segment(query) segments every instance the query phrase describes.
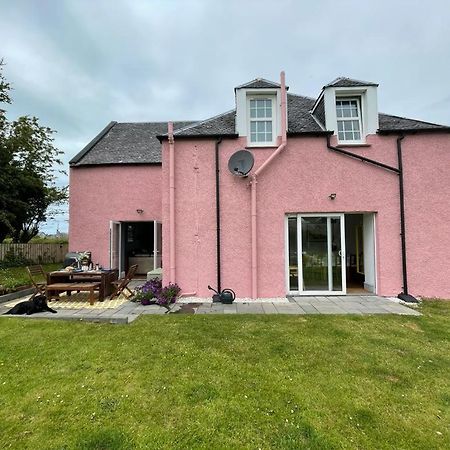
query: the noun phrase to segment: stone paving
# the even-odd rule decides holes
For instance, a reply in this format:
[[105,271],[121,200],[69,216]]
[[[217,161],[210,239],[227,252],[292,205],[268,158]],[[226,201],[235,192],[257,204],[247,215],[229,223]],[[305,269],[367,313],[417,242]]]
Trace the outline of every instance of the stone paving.
[[[298,315],[311,314],[352,314],[356,315],[379,314],[420,315],[418,311],[387,298],[376,296],[362,296],[351,295],[347,296],[334,296],[288,297],[288,302],[262,302],[234,303],[230,305],[218,303],[173,304],[170,310],[156,305],[145,306],[129,301],[114,309],[91,309],[87,308],[75,309],[59,309],[57,314],[47,313],[41,313],[28,316],[21,316],[30,319],[44,318],[55,320],[71,320],[97,322],[119,323],[124,324],[133,322],[141,315],[160,315],[169,313],[190,314],[290,314]],[[0,303],[0,315],[5,313],[9,309]]]
[[[313,296],[309,297],[288,297],[289,303],[276,302],[266,303],[255,302],[241,303],[234,303],[230,305],[226,305],[218,303],[209,303],[195,304],[190,305],[194,310],[195,314],[311,314],[354,314],[358,315],[369,314],[389,314],[412,315],[421,315],[418,311],[387,298],[376,296]],[[184,305],[175,305],[171,312],[182,311]]]

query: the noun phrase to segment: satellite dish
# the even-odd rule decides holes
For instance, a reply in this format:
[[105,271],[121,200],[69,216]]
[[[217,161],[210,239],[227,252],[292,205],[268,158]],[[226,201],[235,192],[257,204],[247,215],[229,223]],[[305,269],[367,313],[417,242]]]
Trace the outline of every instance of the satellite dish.
[[246,150],[239,150],[232,155],[229,160],[228,165],[229,171],[234,175],[242,177],[246,177],[251,170],[254,164],[254,159],[252,153]]

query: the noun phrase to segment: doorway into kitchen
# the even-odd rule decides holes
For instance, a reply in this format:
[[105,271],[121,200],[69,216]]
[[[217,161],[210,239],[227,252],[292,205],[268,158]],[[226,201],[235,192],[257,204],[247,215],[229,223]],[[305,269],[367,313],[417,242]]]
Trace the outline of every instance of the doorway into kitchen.
[[148,272],[157,269],[162,268],[162,227],[161,223],[156,221],[136,222],[123,222],[111,221],[110,226],[110,250],[111,268],[117,268],[123,276],[133,264],[138,264],[136,275],[145,277]]

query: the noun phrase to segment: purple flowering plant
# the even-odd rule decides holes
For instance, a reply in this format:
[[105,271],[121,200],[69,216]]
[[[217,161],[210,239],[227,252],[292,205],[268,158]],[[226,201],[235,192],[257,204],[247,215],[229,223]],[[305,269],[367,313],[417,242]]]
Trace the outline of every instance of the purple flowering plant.
[[181,289],[177,284],[171,283],[170,284],[161,289],[161,290],[157,298],[157,302],[159,305],[168,307],[170,304],[175,303],[176,299],[180,293]]
[[171,283],[163,288],[161,280],[155,278],[148,281],[144,284],[136,288],[136,294],[133,301],[139,302],[143,305],[157,304],[168,308],[170,304],[175,303],[176,299],[181,292],[181,288],[176,284]]
[[143,305],[148,305],[153,303],[157,303],[157,299],[162,289],[162,284],[161,280],[155,278],[148,281],[144,284],[136,288],[136,294],[133,301],[139,302]]

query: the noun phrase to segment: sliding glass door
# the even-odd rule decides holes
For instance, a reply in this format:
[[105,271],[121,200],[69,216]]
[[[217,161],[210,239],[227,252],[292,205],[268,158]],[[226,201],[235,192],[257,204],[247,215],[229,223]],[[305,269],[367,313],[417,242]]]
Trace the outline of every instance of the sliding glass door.
[[289,293],[296,293],[308,295],[341,294],[346,293],[345,276],[345,245],[344,214],[299,214],[287,217],[287,267],[288,289]]

